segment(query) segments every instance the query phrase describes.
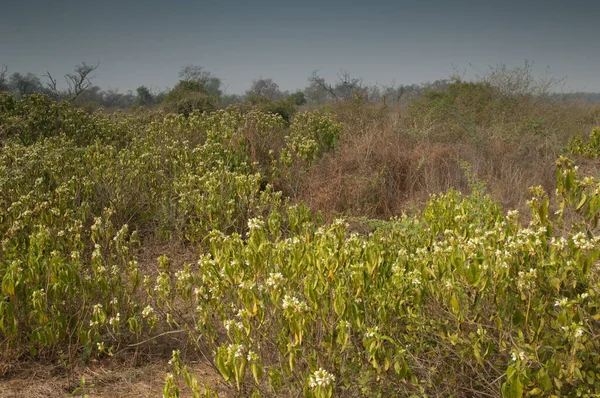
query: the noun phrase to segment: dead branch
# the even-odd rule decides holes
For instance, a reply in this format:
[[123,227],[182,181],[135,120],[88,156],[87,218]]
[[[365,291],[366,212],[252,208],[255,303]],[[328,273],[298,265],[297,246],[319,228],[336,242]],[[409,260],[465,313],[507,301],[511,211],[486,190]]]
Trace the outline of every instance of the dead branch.
[[75,73],[67,74],[65,76],[66,81],[69,86],[68,92],[71,102],[75,100],[78,97],[87,89],[92,85],[91,80],[95,77],[89,75],[99,67],[99,62],[95,65],[87,65],[85,62],[80,65],[76,66]]
[[335,91],[333,86],[330,85],[326,83],[325,79],[317,75],[318,71],[316,69],[309,78],[309,82],[319,87],[331,95],[336,101],[338,100],[338,96]]

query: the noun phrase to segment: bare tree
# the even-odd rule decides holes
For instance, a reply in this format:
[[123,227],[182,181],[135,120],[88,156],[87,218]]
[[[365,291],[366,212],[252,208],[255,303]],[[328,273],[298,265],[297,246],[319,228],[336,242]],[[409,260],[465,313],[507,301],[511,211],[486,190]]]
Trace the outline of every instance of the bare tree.
[[403,84],[396,88],[396,82],[394,81],[389,85],[383,87],[383,91],[382,95],[384,102],[390,101],[391,102],[399,103],[402,99],[406,92],[406,88]]
[[254,80],[251,87],[247,92],[247,96],[252,96],[260,98],[267,98],[271,100],[276,100],[282,98],[283,94],[280,90],[278,85],[270,78],[265,79],[261,77],[260,79]]
[[194,65],[189,65],[182,67],[179,73],[179,79],[186,81],[199,81],[203,82],[208,81],[211,77],[211,73],[205,70],[202,66]]
[[318,70],[314,70],[311,76],[308,80],[310,84],[316,88],[318,88],[322,91],[326,92],[329,95],[335,100],[337,101],[338,97],[334,89],[334,87],[327,83],[323,77],[318,76]]
[[327,83],[325,79],[318,75],[318,71],[316,69],[308,79],[313,92],[316,89],[326,93],[335,101],[343,101],[352,99],[355,95],[368,96],[368,92],[367,88],[363,86],[363,80],[359,78],[353,78],[347,71],[341,70],[337,73],[338,82],[334,85]]
[[69,73],[64,76],[68,87],[66,91],[60,91],[57,86],[57,81],[48,71],[45,76],[48,80],[47,87],[51,94],[56,99],[65,98],[72,102],[76,100],[83,92],[92,86],[92,79],[96,77],[91,75],[99,66],[99,62],[95,65],[89,65],[84,62],[81,64],[76,66],[73,73]]
[[363,85],[363,80],[359,78],[353,78],[346,70],[342,70],[337,73],[338,82],[334,88],[337,94],[337,98],[340,98],[344,100],[348,100],[352,99],[355,94],[366,94]]

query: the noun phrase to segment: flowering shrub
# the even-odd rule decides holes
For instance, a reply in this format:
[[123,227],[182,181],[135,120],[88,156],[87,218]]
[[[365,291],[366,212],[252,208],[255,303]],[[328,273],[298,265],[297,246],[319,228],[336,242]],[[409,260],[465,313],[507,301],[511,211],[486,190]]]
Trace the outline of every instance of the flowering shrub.
[[576,155],[581,155],[590,158],[598,158],[600,155],[600,127],[595,127],[590,134],[589,140],[585,144],[579,136],[575,137],[569,144],[569,148],[571,152]]
[[313,162],[324,153],[336,148],[342,131],[342,125],[336,121],[331,115],[307,112],[296,115],[290,129],[290,133],[286,140],[288,150],[295,155],[309,164]]
[[[0,151],[0,334],[3,361],[71,353],[69,361],[119,353],[166,333],[185,333],[190,346],[211,359],[225,381],[243,397],[303,395],[318,398],[336,396],[592,396],[600,391],[600,334],[598,202],[598,178],[583,176],[570,159],[559,158],[557,212],[552,214],[549,196],[540,187],[532,188],[530,223],[522,224],[516,211],[505,213],[479,189],[467,196],[454,191],[432,196],[422,212],[395,218],[370,234],[354,233],[343,219],[324,224],[303,204],[292,206],[268,184],[261,184],[265,176],[252,158],[252,138],[283,135],[279,117],[228,110],[210,114],[168,115],[139,122],[124,118],[139,134],[122,145],[94,139],[88,142],[60,134],[25,143],[14,136],[4,141]],[[196,250],[198,261],[181,264],[161,255],[154,270],[140,268],[137,258],[153,236],[173,241],[181,239]],[[176,349],[163,390],[164,397],[177,397],[185,384],[195,396],[216,396],[216,392],[199,380]],[[300,119],[289,135],[311,131]],[[310,136],[322,150],[330,145],[317,135]],[[564,222],[569,211],[577,217],[573,223]],[[303,116],[312,127],[315,116]]]

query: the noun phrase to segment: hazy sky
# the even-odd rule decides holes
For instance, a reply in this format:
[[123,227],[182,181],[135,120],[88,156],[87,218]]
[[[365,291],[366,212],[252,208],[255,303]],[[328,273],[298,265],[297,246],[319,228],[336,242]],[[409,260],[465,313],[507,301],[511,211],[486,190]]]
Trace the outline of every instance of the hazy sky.
[[41,75],[46,71],[62,76],[80,62],[100,63],[95,83],[104,88],[134,89],[142,84],[160,90],[176,83],[179,69],[186,64],[200,64],[224,81],[228,93],[242,93],[257,77],[271,77],[283,89],[303,88],[313,69],[331,80],[342,68],[369,83],[387,83],[409,84],[446,78],[456,70],[472,75],[500,62],[513,66],[523,65],[527,58],[539,72],[548,67],[554,77],[567,77],[567,87],[572,90],[600,91],[600,1],[511,0],[499,1],[442,0],[350,1],[279,0],[275,1],[125,0],[90,1],[86,0],[0,0],[0,64],[7,64],[10,72],[31,72]]

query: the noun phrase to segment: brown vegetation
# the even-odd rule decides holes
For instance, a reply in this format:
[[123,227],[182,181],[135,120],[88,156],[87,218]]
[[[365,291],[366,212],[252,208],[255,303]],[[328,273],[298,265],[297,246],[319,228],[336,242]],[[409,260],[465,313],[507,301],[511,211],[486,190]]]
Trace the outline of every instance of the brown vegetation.
[[303,174],[295,200],[307,202],[313,208],[331,216],[341,214],[379,218],[387,218],[424,203],[430,194],[442,192],[452,188],[465,192],[469,192],[468,168],[476,180],[486,185],[488,193],[506,209],[523,209],[529,196],[529,186],[541,185],[549,192],[554,192],[556,158],[565,151],[566,145],[573,137],[586,134],[600,122],[598,108],[588,104],[575,102],[561,103],[548,96],[509,96],[486,84],[454,82],[447,92],[429,92],[407,105],[388,106],[356,102],[349,102],[329,105],[328,109],[334,112],[345,127],[339,148]]

